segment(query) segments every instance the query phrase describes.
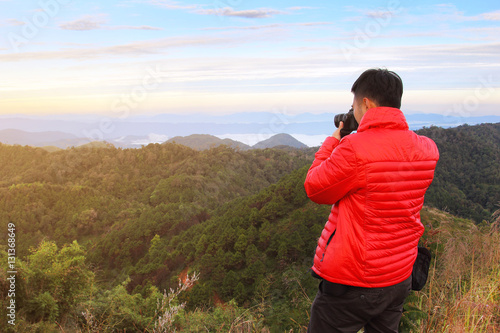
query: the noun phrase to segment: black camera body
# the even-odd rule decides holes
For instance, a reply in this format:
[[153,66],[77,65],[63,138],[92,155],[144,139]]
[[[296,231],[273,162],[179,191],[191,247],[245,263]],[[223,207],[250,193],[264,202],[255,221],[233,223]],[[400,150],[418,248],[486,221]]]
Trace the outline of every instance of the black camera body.
[[340,125],[341,120],[344,124],[343,128],[341,130],[341,135],[342,137],[349,134],[353,131],[357,130],[358,126],[358,124],[354,116],[354,112],[352,107],[347,113],[343,114],[338,114],[334,116],[334,122],[337,129]]

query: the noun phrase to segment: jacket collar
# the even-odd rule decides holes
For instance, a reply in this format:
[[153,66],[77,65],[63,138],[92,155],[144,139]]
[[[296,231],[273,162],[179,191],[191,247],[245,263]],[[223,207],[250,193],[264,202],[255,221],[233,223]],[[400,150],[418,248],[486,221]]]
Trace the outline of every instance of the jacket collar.
[[376,128],[394,129],[401,130],[408,130],[409,128],[405,117],[402,111],[396,108],[386,107],[377,107],[368,110],[363,117],[356,132],[361,132],[369,129]]

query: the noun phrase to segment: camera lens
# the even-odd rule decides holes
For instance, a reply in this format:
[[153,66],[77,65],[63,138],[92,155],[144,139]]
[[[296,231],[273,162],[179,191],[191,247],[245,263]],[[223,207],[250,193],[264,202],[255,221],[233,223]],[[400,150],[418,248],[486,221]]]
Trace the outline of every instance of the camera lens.
[[344,121],[345,114],[338,114],[334,116],[334,121],[335,127],[339,128],[338,127],[340,126],[340,122],[343,121]]

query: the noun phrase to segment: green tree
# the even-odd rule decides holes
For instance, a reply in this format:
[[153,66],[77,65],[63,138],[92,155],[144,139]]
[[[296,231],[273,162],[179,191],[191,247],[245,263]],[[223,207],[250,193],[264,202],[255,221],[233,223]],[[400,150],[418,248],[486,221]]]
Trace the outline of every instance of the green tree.
[[28,318],[33,321],[63,319],[69,315],[74,314],[75,306],[88,297],[94,278],[94,273],[90,270],[85,262],[85,250],[75,241],[59,250],[55,243],[43,241],[28,257],[27,262],[27,274],[26,279],[29,286],[27,298],[27,308]]

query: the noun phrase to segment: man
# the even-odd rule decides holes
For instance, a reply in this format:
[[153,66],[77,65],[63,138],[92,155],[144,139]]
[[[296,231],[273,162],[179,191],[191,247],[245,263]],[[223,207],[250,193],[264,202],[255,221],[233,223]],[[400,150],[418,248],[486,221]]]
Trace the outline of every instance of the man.
[[431,139],[417,135],[409,129],[405,118],[400,109],[403,86],[401,79],[396,73],[383,69],[370,69],[361,74],[352,87],[354,116],[359,125],[357,133],[341,136],[342,122],[332,136],[326,139],[316,155],[305,182],[305,187],[308,197],[316,203],[333,205],[331,213],[319,239],[314,258],[313,275],[321,279],[319,290],[312,306],[308,332],[316,333],[339,332],[358,332],[363,326],[366,332],[397,332],[404,302],[410,291],[412,267],[416,258],[418,241],[424,230],[419,213],[423,205],[425,193],[432,181],[439,154],[436,145]]

